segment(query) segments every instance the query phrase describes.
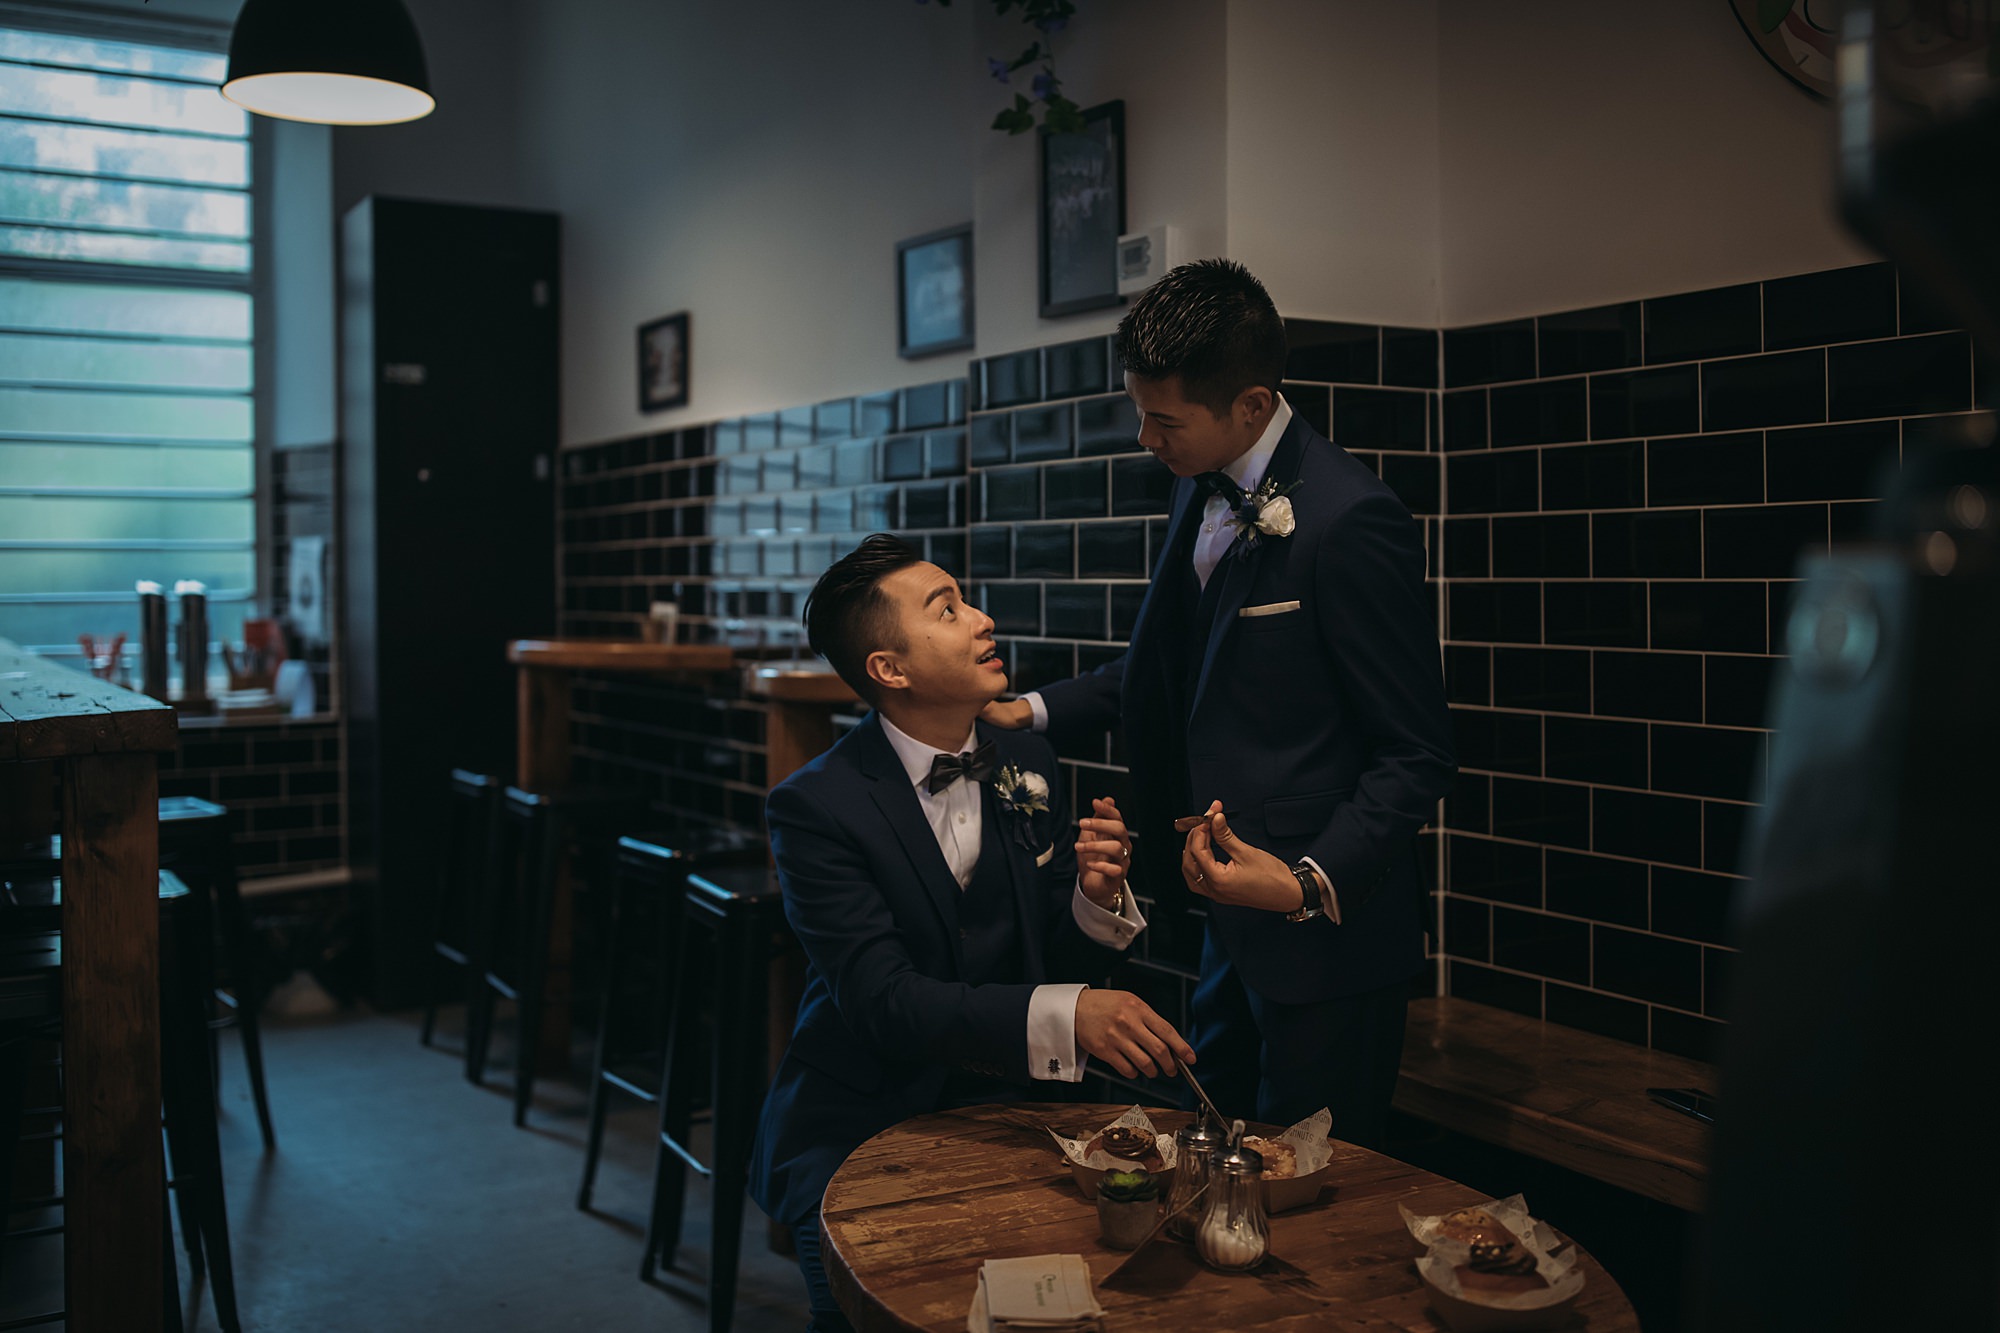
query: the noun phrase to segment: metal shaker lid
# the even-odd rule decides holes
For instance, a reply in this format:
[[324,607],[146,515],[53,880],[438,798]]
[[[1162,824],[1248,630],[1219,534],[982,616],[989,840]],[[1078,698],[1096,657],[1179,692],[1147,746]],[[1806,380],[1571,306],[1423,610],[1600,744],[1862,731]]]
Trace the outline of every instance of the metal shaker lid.
[[1240,1119],[1232,1122],[1228,1143],[1225,1149],[1214,1155],[1214,1165],[1226,1175],[1261,1177],[1264,1167],[1264,1160],[1261,1154],[1241,1145],[1246,1125]]

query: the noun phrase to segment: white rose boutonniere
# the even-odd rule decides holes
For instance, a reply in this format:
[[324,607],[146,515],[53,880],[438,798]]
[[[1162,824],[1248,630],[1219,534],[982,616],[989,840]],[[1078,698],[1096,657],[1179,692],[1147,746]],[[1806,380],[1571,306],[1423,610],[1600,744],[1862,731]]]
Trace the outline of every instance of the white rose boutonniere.
[[1038,773],[1023,770],[1013,765],[1006,765],[996,771],[993,781],[996,796],[1009,809],[1018,813],[1027,814],[1047,811],[1049,790],[1048,780]]
[[1010,821],[1013,840],[1032,853],[1040,850],[1047,840],[1036,827],[1037,816],[1049,813],[1050,786],[1047,777],[1032,771],[1025,771],[1014,765],[1006,765],[996,771],[992,780],[994,792],[1003,810],[1015,817]]
[[1288,537],[1296,530],[1296,519],[1289,495],[1302,484],[1296,481],[1280,489],[1274,479],[1267,479],[1247,495],[1226,521],[1237,531],[1237,540],[1247,549],[1254,549],[1264,536]]

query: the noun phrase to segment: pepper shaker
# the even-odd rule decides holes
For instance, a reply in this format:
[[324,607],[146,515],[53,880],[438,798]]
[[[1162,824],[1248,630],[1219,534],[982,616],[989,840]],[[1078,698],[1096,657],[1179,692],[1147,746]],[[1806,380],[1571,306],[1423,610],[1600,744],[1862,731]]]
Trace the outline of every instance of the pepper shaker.
[[1176,1166],[1168,1201],[1168,1234],[1178,1240],[1189,1241],[1193,1239],[1199,1214],[1195,1201],[1209,1182],[1211,1159],[1227,1146],[1224,1133],[1203,1112],[1194,1122],[1175,1132]]

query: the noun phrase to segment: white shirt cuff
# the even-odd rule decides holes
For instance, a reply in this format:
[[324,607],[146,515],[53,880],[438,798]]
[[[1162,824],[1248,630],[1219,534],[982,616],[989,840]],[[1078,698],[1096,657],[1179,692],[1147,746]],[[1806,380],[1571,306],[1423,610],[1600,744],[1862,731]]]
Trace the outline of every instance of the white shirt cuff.
[[1341,923],[1337,894],[1328,875],[1324,871],[1311,857],[1301,857],[1302,862],[1310,868],[1317,878],[1321,887],[1323,914],[1337,925]]
[[1083,892],[1079,882],[1073,892],[1072,911],[1075,921],[1086,937],[1101,945],[1122,950],[1128,947],[1137,934],[1146,928],[1147,923],[1139,911],[1135,896],[1127,886],[1121,914],[1113,914],[1090,900]]
[[1047,729],[1049,720],[1046,706],[1039,692],[1035,691],[1020,696],[1023,701],[1027,702],[1031,710],[1031,730],[1036,733],[1044,733]]
[[1036,987],[1031,996],[1027,1018],[1027,1041],[1030,1077],[1038,1080],[1074,1083],[1083,1080],[1087,1059],[1077,1048],[1075,1038],[1075,1015],[1078,996],[1088,987],[1082,984],[1046,984]]

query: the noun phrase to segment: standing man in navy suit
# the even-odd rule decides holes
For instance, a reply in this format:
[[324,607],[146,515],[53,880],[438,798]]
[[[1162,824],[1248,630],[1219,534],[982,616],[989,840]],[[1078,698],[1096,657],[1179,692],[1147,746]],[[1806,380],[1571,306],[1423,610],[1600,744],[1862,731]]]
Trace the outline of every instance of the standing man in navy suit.
[[1288,355],[1283,324],[1262,285],[1237,263],[1213,259],[1176,268],[1137,299],[1117,331],[1127,391],[1141,412],[1139,442],[1176,475],[1167,539],[1125,655],[1095,672],[987,710],[991,722],[1046,732],[1059,748],[1122,723],[1150,889],[1175,903],[1175,877],[1209,902],[1193,1022],[1205,1087],[1219,1105],[1283,1125],[1330,1106],[1335,1137],[1374,1146],[1382,1141],[1399,1065],[1409,985],[1423,968],[1421,879],[1415,837],[1451,784],[1456,765],[1420,531],[1402,503],[1374,474],[1297,417],[1278,390]]
[[787,916],[809,959],[806,982],[791,1042],[771,1085],[752,1154],[751,1194],[771,1217],[794,1230],[817,1331],[849,1328],[828,1289],[820,1254],[819,1207],[826,1183],[849,1154],[874,1134],[912,1116],[954,1106],[1021,1099],[1034,1080],[1079,1081],[1091,1055],[1130,1078],[1168,1074],[1195,1054],[1167,1021],[1134,994],[1090,987],[1146,924],[1125,887],[1131,844],[1116,804],[1100,798],[1073,837],[1054,753],[1042,737],[975,726],[980,710],[1005,691],[1007,676],[986,615],[963,602],[958,582],[896,538],[876,534],[831,567],[816,585],[805,610],[809,641],[873,710],[853,732],[771,791],[766,812]]

